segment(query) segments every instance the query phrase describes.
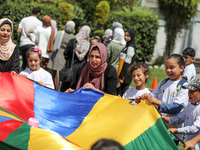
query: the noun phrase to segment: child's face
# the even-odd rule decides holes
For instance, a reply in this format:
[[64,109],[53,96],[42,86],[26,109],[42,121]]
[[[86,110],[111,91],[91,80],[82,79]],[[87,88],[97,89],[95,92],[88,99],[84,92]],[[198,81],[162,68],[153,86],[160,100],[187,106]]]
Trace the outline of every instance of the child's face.
[[194,57],[192,57],[188,55],[183,54],[183,58],[184,56],[186,66],[192,64],[194,60]]
[[175,81],[180,80],[182,78],[181,73],[183,72],[184,68],[184,66],[181,66],[180,68],[179,64],[178,64],[176,59],[172,58],[168,59],[166,62],[166,66],[165,71],[167,75],[170,79],[170,80]]
[[37,53],[30,53],[29,57],[28,58],[28,63],[30,67],[30,68],[32,71],[36,71],[40,69],[40,65],[41,59],[39,58],[39,54]]
[[194,104],[199,101],[200,101],[200,91],[198,90],[190,90],[188,91],[189,101],[193,104]]
[[127,42],[131,41],[131,38],[128,32],[125,32],[125,41]]
[[136,89],[140,90],[138,89],[144,89],[145,87],[145,81],[148,77],[148,75],[145,75],[142,69],[139,68],[139,69],[134,70],[132,73],[133,82],[134,82],[136,86]]

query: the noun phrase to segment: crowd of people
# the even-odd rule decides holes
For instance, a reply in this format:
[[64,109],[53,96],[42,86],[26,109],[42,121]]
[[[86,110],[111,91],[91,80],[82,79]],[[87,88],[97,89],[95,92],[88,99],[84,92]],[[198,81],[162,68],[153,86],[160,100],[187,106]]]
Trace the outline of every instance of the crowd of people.
[[[166,123],[172,133],[179,134],[177,135],[181,140],[184,134],[186,142],[184,147],[189,148],[200,149],[200,135],[200,111],[199,107],[200,95],[200,80],[196,78],[196,71],[193,62],[195,58],[195,50],[189,47],[183,50],[182,55],[178,54],[173,54],[168,57],[165,63],[165,71],[168,78],[161,80],[155,90],[152,91],[145,87],[145,84],[149,78],[150,72],[147,65],[143,63],[136,62],[135,57],[137,50],[135,43],[135,31],[131,29],[124,31],[121,23],[117,22],[113,23],[111,29],[107,29],[102,37],[95,36],[90,38],[91,28],[85,24],[75,36],[73,32],[76,24],[72,21],[67,22],[64,30],[58,31],[56,25],[56,21],[51,19],[48,15],[44,16],[42,22],[37,18],[40,14],[40,8],[37,7],[32,9],[32,16],[23,18],[19,24],[17,32],[21,34],[20,41],[20,47],[13,43],[11,37],[13,30],[13,24],[10,19],[4,18],[0,20],[0,72],[13,72],[37,82],[41,85],[59,91],[67,93],[72,93],[79,88],[88,89],[92,89],[97,91],[114,95],[131,100],[129,104],[136,105],[146,98],[157,107],[158,111],[162,114],[162,118]],[[23,65],[20,67],[19,51],[21,52]],[[135,87],[128,88],[133,80]],[[179,142],[175,139],[177,146]]]

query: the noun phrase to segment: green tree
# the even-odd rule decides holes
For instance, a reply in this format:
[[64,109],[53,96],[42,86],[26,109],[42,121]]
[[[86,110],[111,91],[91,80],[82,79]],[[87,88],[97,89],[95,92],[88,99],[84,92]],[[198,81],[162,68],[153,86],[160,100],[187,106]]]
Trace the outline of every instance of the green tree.
[[159,26],[158,21],[158,15],[151,10],[151,9],[144,7],[136,7],[132,9],[133,10],[124,7],[121,11],[113,12],[111,12],[108,22],[106,25],[107,28],[110,28],[112,23],[117,21],[121,23],[122,23],[123,27],[125,31],[128,29],[133,29],[136,31],[135,40],[135,44],[137,48],[136,55],[136,60],[137,62],[141,62],[150,61],[154,50],[154,46],[156,42],[157,30]]
[[165,29],[167,37],[166,45],[165,49],[164,58],[170,55],[173,50],[175,45],[175,40],[178,32],[179,33],[183,27],[187,29],[189,26],[189,24],[187,23],[191,22],[191,19],[195,14],[197,10],[197,7],[200,1],[200,0],[158,0],[159,8],[161,14],[166,22]]
[[62,2],[60,3],[59,3],[58,7],[61,13],[61,18],[62,24],[61,29],[64,29],[65,27],[65,23],[66,25],[67,21],[69,21],[73,19],[73,9],[74,9],[73,5],[70,4],[66,2]]
[[107,21],[109,16],[110,8],[110,7],[107,1],[103,1],[99,2],[99,3],[96,7],[95,17],[95,21],[97,24],[104,25]]

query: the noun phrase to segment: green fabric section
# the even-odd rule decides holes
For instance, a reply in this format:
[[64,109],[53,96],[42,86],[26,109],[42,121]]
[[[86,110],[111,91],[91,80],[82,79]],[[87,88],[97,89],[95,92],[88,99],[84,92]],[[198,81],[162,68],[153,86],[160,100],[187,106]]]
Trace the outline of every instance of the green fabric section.
[[14,147],[0,141],[0,150],[21,150],[19,149]]
[[6,143],[13,146],[18,148],[21,149],[28,149],[28,144],[30,137],[30,131],[31,125],[30,127],[27,123],[23,123],[18,129],[10,133],[6,139],[3,141]]
[[13,113],[1,107],[0,106],[0,110],[4,111],[5,112],[14,116],[24,122],[23,120]]
[[124,146],[126,150],[178,150],[178,148],[174,142],[173,143],[174,136],[168,132],[166,127],[163,122],[161,118],[158,118],[157,122],[152,126],[149,128],[139,136],[135,139],[126,145]]

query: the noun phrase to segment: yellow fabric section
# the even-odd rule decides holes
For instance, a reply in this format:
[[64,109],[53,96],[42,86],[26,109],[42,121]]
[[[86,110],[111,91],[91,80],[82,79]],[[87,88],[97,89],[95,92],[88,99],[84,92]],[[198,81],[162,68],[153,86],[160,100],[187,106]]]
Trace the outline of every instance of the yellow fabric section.
[[0,111],[0,115],[8,117],[18,121],[23,121],[13,115],[10,114],[1,110]]
[[62,137],[58,134],[55,132],[50,131],[38,128],[31,127],[30,135],[30,139],[28,145],[28,150],[83,150],[83,148],[81,148],[69,142]]
[[123,145],[126,145],[137,137],[150,127],[155,124],[157,120],[160,116],[155,107],[147,100],[142,101],[139,105],[129,105],[130,100],[127,100],[116,96],[106,95],[100,99],[88,115],[84,120],[78,129],[66,138],[84,148],[89,149],[96,141],[100,139],[105,138],[113,139],[119,142]]

